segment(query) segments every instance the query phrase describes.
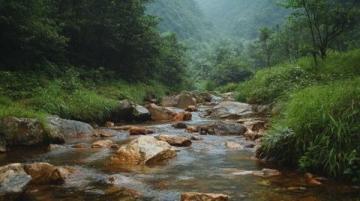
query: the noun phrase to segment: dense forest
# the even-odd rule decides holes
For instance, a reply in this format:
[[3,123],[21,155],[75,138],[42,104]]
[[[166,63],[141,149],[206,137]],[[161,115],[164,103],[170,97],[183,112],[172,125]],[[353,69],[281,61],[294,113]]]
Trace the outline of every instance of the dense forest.
[[360,1],[355,0],[74,0],[0,0],[0,200],[110,200],[211,201],[245,200],[264,201],[274,200],[295,201],[359,201],[360,161]]

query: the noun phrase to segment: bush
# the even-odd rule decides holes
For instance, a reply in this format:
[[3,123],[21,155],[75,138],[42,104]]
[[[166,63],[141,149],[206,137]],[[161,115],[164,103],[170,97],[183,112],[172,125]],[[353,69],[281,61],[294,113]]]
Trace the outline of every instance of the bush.
[[272,103],[277,100],[283,96],[288,94],[293,91],[304,87],[309,85],[314,82],[313,76],[302,68],[298,67],[289,66],[285,65],[286,66],[279,66],[258,71],[252,79],[243,83],[239,85],[237,99],[241,101],[244,101],[255,104],[267,104]]
[[[334,177],[344,177],[347,175],[359,179],[360,151],[359,142],[360,144],[360,78],[356,78],[351,80],[339,81],[329,84],[309,87],[292,94],[282,113],[281,117],[277,117],[274,127],[264,139],[260,151],[261,156],[290,164],[296,164],[306,170],[321,172]],[[290,128],[285,132],[275,128]]]

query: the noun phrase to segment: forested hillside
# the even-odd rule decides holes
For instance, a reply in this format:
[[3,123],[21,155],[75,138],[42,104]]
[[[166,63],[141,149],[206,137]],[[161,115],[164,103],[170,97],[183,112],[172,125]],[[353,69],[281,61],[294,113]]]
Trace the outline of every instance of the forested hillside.
[[161,32],[175,32],[180,39],[194,39],[200,41],[205,40],[209,40],[209,37],[214,34],[212,22],[205,17],[199,7],[197,3],[193,0],[154,0],[149,3],[147,7],[147,13],[158,17],[160,21],[158,27]]
[[219,1],[215,0],[195,0],[200,6],[200,8],[208,20],[210,20],[215,27],[217,32],[221,33],[223,37],[229,37],[236,40],[243,39],[248,40],[256,38],[258,35],[258,30],[264,26],[271,27],[282,24],[285,20],[285,16],[289,13],[286,9],[282,8],[275,3],[280,2],[276,0],[223,0]]

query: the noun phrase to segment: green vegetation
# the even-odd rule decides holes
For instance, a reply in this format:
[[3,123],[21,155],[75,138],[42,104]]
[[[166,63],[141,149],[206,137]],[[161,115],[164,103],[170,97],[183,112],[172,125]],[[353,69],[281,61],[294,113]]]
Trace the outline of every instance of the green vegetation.
[[281,117],[277,117],[273,126],[274,127],[263,140],[260,151],[262,156],[269,159],[273,159],[287,164],[298,165],[303,169],[323,173],[336,177],[348,177],[351,179],[359,181],[360,153],[359,145],[360,117],[360,78],[356,78],[352,80],[339,81],[329,84],[312,86],[299,91],[292,94],[290,99],[283,109]]
[[[62,77],[51,79],[41,72],[36,73],[2,72],[0,83],[2,87],[0,90],[0,117],[12,116],[21,117],[35,117],[40,118],[50,114],[59,116],[63,118],[73,119],[88,122],[102,122],[108,118],[112,110],[117,106],[118,100],[127,99],[133,100],[134,102],[141,103],[148,98],[158,98],[162,96],[167,92],[168,88],[160,83],[154,81],[146,83],[130,83],[109,77],[109,81],[101,77],[105,76],[98,72],[92,72],[91,75],[96,75],[92,81],[88,76],[86,80],[80,78],[86,76],[80,73],[75,69],[68,69]],[[21,87],[29,86],[25,88]]]

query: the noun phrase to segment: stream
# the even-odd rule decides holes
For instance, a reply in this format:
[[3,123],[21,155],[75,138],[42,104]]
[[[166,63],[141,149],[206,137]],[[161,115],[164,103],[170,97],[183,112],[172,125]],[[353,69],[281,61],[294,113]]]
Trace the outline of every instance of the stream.
[[[134,168],[118,167],[109,164],[109,158],[115,150],[107,149],[96,149],[88,148],[76,149],[72,146],[80,142],[90,144],[99,138],[83,138],[70,141],[62,147],[49,151],[45,148],[32,148],[16,150],[0,156],[0,165],[18,162],[24,163],[37,162],[47,162],[54,165],[74,167],[77,171],[62,185],[48,185],[42,186],[30,185],[20,200],[53,201],[128,201],[134,200],[153,201],[178,201],[182,192],[220,193],[229,195],[231,201],[353,201],[360,200],[360,190],[353,186],[340,183],[336,181],[328,180],[324,181],[322,185],[314,186],[307,184],[303,173],[291,171],[262,162],[254,158],[255,148],[232,150],[226,147],[225,143],[229,141],[244,145],[251,142],[240,136],[221,136],[203,135],[201,140],[193,141],[190,147],[177,148],[177,157],[160,166]],[[156,132],[152,135],[164,134],[177,135],[189,137],[191,135],[183,129],[174,129],[170,123],[147,123],[139,126],[147,126]],[[264,168],[279,169],[282,175],[267,178],[251,175],[235,174],[240,171],[262,170]],[[216,120],[204,118],[201,114],[207,107],[201,106],[199,112],[193,112],[193,119],[187,123],[196,125],[211,122]],[[114,131],[114,137],[108,138],[120,145],[129,141],[130,137],[127,131]],[[2,198],[2,200],[12,200],[9,198]]]

